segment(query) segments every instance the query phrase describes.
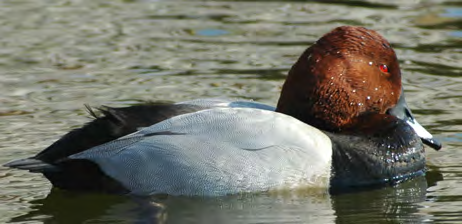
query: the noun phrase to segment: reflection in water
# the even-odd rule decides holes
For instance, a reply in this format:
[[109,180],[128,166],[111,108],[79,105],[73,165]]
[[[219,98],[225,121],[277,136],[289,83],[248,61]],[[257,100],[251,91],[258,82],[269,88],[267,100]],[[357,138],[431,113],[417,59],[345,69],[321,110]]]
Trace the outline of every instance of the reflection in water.
[[69,192],[56,189],[52,189],[46,198],[31,201],[31,206],[34,210],[24,215],[12,218],[10,222],[41,221],[45,223],[65,223],[69,224],[76,223],[97,223],[101,222],[106,223],[124,223],[128,222],[157,223],[164,220],[162,216],[165,212],[163,206],[148,200],[134,199],[122,196]]
[[333,203],[333,208],[335,209],[337,218],[335,223],[410,223],[421,223],[424,218],[421,214],[416,214],[418,207],[417,203],[424,201],[426,192],[427,184],[424,177],[420,177],[412,181],[406,182],[397,187],[390,187],[383,189],[370,191],[366,192],[334,196]]
[[233,223],[256,223],[260,222],[267,223],[271,222],[280,223],[284,222],[319,223],[325,223],[333,213],[330,207],[329,197],[323,189],[308,190],[295,193],[287,192],[235,195],[231,196],[206,198],[184,197],[161,196],[149,198],[134,198],[119,196],[81,194],[73,192],[67,192],[55,189],[44,199],[35,200],[31,202],[34,211],[11,219],[10,222],[22,222],[34,220],[40,220],[46,223],[117,223],[121,222],[136,223]]
[[[294,192],[276,192],[256,194],[248,194],[209,198],[161,196],[148,198],[127,197],[69,192],[53,189],[46,198],[37,200],[31,202],[33,210],[27,214],[12,218],[10,222],[21,222],[39,220],[45,223],[203,223],[334,223],[400,223],[407,222],[418,223],[427,217],[418,213],[418,203],[425,200],[427,181],[423,176],[397,186],[357,193],[330,196],[322,189],[310,189]],[[438,178],[427,179],[430,185],[435,185]],[[442,174],[432,171],[431,177],[436,177]]]

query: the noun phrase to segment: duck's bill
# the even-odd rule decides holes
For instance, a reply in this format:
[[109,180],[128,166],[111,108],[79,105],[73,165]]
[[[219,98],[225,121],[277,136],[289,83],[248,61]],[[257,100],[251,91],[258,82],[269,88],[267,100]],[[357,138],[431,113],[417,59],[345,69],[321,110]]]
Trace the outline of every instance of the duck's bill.
[[416,132],[420,137],[423,143],[427,145],[436,150],[440,150],[442,148],[442,144],[436,139],[422,126],[414,119],[412,118],[405,121],[416,131]]
[[421,139],[423,143],[436,150],[440,150],[442,148],[442,144],[436,139],[422,126],[421,126],[413,116],[411,110],[409,109],[407,104],[405,100],[404,93],[402,93],[398,102],[396,106],[388,110],[387,113],[391,115],[395,116],[402,120],[403,120],[409,124],[414,130]]

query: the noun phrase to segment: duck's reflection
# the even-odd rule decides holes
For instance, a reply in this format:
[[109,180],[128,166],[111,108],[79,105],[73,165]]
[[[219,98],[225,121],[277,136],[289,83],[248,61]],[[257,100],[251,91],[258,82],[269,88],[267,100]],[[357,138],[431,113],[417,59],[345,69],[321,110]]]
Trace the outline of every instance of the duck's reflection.
[[428,171],[427,178],[422,177],[393,187],[362,192],[331,196],[321,189],[313,189],[294,192],[285,192],[237,195],[224,197],[204,198],[161,196],[150,198],[139,198],[94,194],[74,193],[53,189],[46,198],[29,202],[34,210],[26,214],[13,218],[10,222],[23,222],[36,220],[45,223],[372,223],[386,223],[418,222],[428,218],[418,212],[419,207],[418,203],[424,201],[427,187],[435,185],[442,177],[437,170]]
[[438,170],[432,169],[427,172],[426,177],[420,177],[396,186],[375,190],[356,193],[332,196],[333,209],[335,210],[336,219],[336,223],[421,223],[430,218],[423,213],[419,212],[420,207],[419,203],[426,200],[426,191],[428,187],[436,185],[437,182],[443,179],[441,174]]
[[23,222],[36,220],[45,223],[64,223],[68,224],[77,223],[131,223],[135,220],[139,220],[139,215],[147,215],[143,218],[154,220],[147,216],[153,214],[156,220],[158,214],[162,214],[162,206],[145,206],[145,204],[139,204],[137,201],[127,197],[97,194],[89,194],[64,191],[53,188],[46,198],[35,200],[30,202],[33,210],[26,214],[11,219],[10,222]]
[[333,214],[329,197],[325,189],[311,189],[306,191],[251,194],[206,198],[162,196],[149,198],[138,198],[118,196],[79,194],[56,190],[52,190],[46,198],[30,202],[35,210],[23,215],[13,218],[10,222],[23,222],[35,220],[45,223],[177,223],[266,223],[270,222],[283,223],[289,222],[302,223],[324,223],[333,221]]

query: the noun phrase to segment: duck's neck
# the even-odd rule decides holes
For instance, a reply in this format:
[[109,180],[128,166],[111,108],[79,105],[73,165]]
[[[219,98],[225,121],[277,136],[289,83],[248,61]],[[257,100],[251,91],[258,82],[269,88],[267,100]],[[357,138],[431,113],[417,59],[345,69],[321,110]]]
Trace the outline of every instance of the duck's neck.
[[370,127],[366,127],[363,131],[368,131],[357,135],[324,132],[331,138],[333,148],[331,187],[331,191],[336,192],[347,191],[359,187],[370,187],[387,185],[391,185],[416,176],[423,175],[425,170],[425,154],[423,144],[412,128],[403,121],[393,117],[388,116],[395,121],[388,122],[387,125],[379,126],[374,128]]

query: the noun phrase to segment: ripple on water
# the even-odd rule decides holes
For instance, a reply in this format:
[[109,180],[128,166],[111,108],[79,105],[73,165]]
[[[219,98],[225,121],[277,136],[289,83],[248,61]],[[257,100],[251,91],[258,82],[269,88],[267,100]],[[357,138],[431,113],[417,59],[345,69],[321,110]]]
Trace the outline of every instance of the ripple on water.
[[231,222],[254,223],[385,223],[460,222],[461,188],[462,154],[458,149],[462,146],[461,57],[461,5],[454,1],[435,0],[423,1],[405,1],[395,0],[379,3],[375,1],[224,1],[86,1],[77,0],[56,2],[42,1],[0,1],[0,8],[0,137],[1,163],[17,158],[33,155],[70,130],[89,121],[83,104],[121,106],[156,100],[181,101],[202,97],[219,97],[252,99],[275,105],[287,71],[305,48],[326,32],[339,25],[361,25],[377,30],[391,42],[401,62],[407,100],[418,120],[436,136],[443,140],[444,148],[439,152],[428,150],[429,171],[426,180],[422,178],[393,187],[366,192],[335,196],[320,194],[282,195],[262,194],[209,198],[166,197],[148,201],[122,197],[65,192],[50,188],[49,183],[39,175],[0,167],[0,222],[52,222],[57,223],[142,222],[167,220],[171,223],[198,222],[202,223]]

